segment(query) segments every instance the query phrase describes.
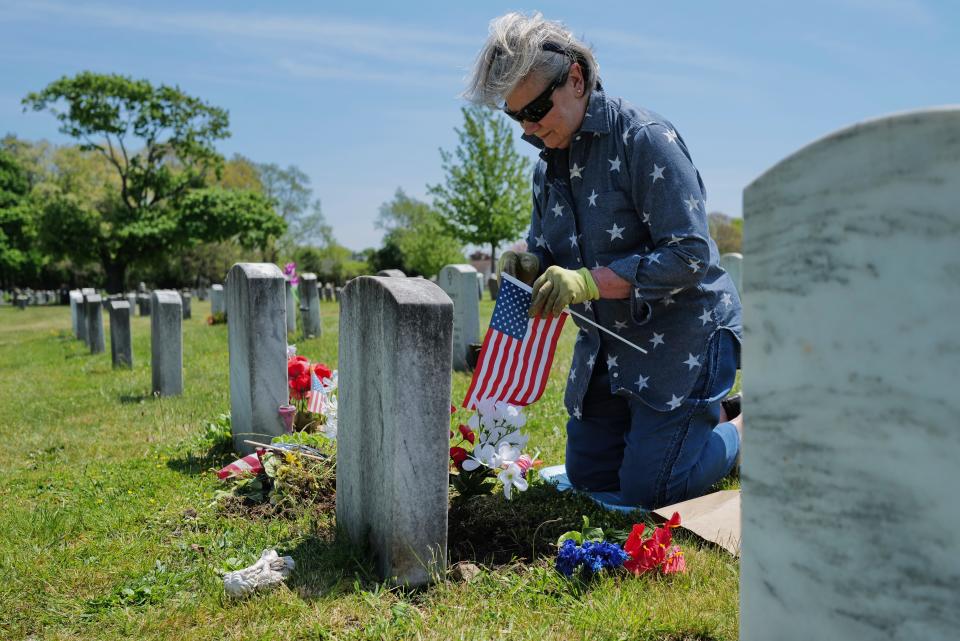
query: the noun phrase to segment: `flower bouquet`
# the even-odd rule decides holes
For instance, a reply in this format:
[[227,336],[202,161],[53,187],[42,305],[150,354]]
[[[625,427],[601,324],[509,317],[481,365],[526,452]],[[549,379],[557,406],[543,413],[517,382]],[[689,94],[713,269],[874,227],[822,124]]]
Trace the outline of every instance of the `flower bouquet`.
[[[335,439],[337,430],[337,372],[332,370],[324,363],[312,363],[304,356],[297,355],[288,349],[288,360],[287,364],[290,404],[295,410],[291,428],[296,431],[321,432],[330,439]],[[290,408],[280,407],[281,415]]]
[[535,453],[532,457],[522,452],[529,438],[520,431],[527,421],[520,408],[501,402],[486,400],[480,402],[475,413],[470,416],[466,424],[459,422],[456,406],[451,405],[451,424],[458,426],[450,431],[450,481],[462,498],[490,493],[494,487],[496,479],[501,482],[505,497],[510,500],[514,489],[523,492],[528,488],[527,473],[538,464]]

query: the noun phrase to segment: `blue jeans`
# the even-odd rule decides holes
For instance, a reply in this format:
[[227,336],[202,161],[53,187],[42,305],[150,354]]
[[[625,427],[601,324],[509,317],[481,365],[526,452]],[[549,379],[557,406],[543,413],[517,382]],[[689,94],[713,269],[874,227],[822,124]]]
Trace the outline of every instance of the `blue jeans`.
[[740,446],[740,438],[732,422],[719,423],[721,401],[734,385],[740,344],[730,332],[720,329],[711,340],[706,361],[691,393],[677,409],[667,412],[653,410],[641,401],[611,394],[605,355],[601,353],[598,357],[584,401],[581,420],[571,417],[567,424],[566,473],[574,488],[589,492],[597,499],[605,503],[654,509],[701,495],[733,468]]

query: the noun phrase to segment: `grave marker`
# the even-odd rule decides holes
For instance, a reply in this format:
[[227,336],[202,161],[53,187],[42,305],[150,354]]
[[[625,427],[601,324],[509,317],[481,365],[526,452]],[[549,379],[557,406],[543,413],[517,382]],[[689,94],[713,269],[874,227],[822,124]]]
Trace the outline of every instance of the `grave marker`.
[[454,307],[453,346],[453,368],[458,371],[468,371],[467,356],[468,345],[479,342],[480,327],[478,299],[474,298],[477,280],[475,268],[467,264],[448,265],[441,269],[438,278],[438,284],[451,299]]
[[108,304],[108,310],[110,317],[111,356],[113,368],[131,368],[133,361],[131,331],[131,307],[128,300],[111,300]]
[[183,390],[182,304],[179,292],[172,290],[154,290],[151,295],[151,346],[152,392],[161,396],[173,396],[182,394]]

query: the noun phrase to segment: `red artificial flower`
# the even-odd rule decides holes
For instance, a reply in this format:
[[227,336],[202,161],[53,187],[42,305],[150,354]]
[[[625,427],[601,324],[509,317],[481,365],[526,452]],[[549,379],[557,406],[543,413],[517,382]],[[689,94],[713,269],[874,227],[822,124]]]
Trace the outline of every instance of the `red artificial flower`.
[[538,460],[532,460],[530,456],[526,454],[522,454],[517,460],[516,463],[520,469],[523,476],[525,478],[530,468],[538,466],[542,464],[542,461]]
[[288,377],[291,381],[305,374],[309,374],[309,361],[306,357],[297,355],[290,358],[287,365],[288,373]]
[[678,546],[674,546],[670,551],[669,555],[663,565],[662,570],[664,574],[681,573],[685,572],[686,569],[685,558],[682,551]]
[[663,527],[669,528],[671,529],[679,527],[680,525],[681,518],[678,512],[674,512],[670,519],[665,523]]
[[466,425],[460,424],[458,429],[462,437],[470,443],[474,444],[476,437],[474,432]]
[[450,456],[454,463],[458,469],[462,469],[462,463],[466,460],[468,456],[467,452],[464,448],[458,447],[450,447]]
[[318,363],[314,365],[313,370],[317,377],[322,381],[326,379],[330,379],[332,376],[332,370],[326,365],[322,363]]
[[680,515],[676,512],[664,526],[655,529],[651,536],[646,539],[641,539],[645,528],[644,524],[635,524],[623,548],[631,558],[623,564],[626,569],[636,575],[657,570],[665,574],[684,572],[686,568],[685,559],[681,550],[678,546],[670,547],[672,536],[671,529],[680,526]]
[[457,410],[455,406],[456,405],[451,404],[450,407],[450,414],[453,415]]

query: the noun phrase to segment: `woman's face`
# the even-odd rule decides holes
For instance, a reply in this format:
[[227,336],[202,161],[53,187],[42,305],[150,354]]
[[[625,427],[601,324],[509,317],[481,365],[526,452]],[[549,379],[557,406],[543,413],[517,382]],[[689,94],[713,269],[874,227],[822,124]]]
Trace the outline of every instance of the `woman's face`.
[[[552,92],[553,107],[537,122],[523,120],[521,125],[525,134],[538,136],[548,148],[564,149],[569,146],[573,136],[579,129],[585,113],[587,100],[584,94],[584,83],[579,64],[573,63],[566,82]],[[506,107],[512,111],[519,111],[542,93],[555,79],[536,76],[528,76],[506,98]]]

